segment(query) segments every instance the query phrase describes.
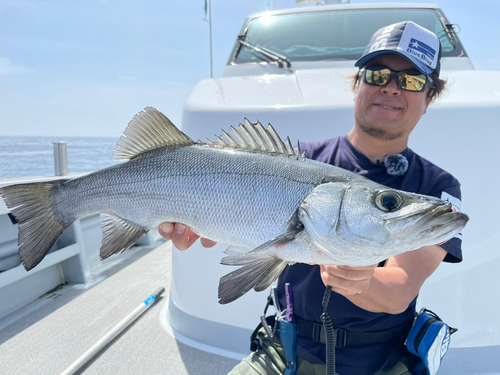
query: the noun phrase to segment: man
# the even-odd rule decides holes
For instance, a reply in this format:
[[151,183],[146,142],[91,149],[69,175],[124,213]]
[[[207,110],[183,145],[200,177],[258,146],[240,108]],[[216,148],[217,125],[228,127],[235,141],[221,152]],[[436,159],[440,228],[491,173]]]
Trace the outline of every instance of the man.
[[[307,157],[332,164],[353,171],[392,188],[443,198],[452,196],[457,203],[460,198],[460,186],[457,180],[448,173],[416,154],[407,147],[410,134],[433,100],[444,88],[444,81],[439,79],[440,65],[440,43],[436,35],[407,20],[384,28],[375,33],[362,57],[355,64],[361,70],[353,79],[355,124],[348,135],[324,141],[301,144],[301,149],[307,149]],[[325,374],[325,352],[324,337],[316,333],[323,309],[321,302],[326,285],[330,285],[333,292],[327,309],[335,327],[342,329],[347,338],[346,346],[336,349],[336,370],[340,375],[411,374],[410,369],[418,359],[407,352],[403,344],[415,315],[416,298],[423,283],[436,269],[442,261],[457,262],[462,260],[460,239],[455,238],[444,244],[425,247],[387,259],[383,264],[364,267],[323,266],[300,264],[286,267],[278,281],[278,295],[281,305],[285,305],[284,286],[288,282],[293,290],[295,319],[300,328],[296,346],[298,361],[297,374]],[[278,339],[270,339],[263,331],[258,333],[260,348],[232,370],[231,374],[268,374],[283,373],[285,368],[282,348]],[[187,249],[198,237],[188,228],[181,224],[163,223],[159,229],[161,234],[181,249]],[[207,247],[215,245],[212,241],[202,239],[202,244]]]

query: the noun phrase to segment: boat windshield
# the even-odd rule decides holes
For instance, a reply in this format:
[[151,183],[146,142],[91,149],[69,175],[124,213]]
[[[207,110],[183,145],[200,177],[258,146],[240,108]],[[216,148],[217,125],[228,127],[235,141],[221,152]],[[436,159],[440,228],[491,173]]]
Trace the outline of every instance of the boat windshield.
[[[467,56],[456,35],[451,32],[446,32],[444,26],[447,22],[436,9],[423,9],[393,8],[391,9],[355,9],[318,11],[260,16],[251,20],[240,39],[257,46],[265,48],[286,57],[291,61],[355,60],[360,57],[374,32],[380,28],[401,21],[410,20],[434,32],[439,36],[442,46],[443,56]],[[269,61],[253,49],[241,44],[237,42],[230,62],[239,63]]]

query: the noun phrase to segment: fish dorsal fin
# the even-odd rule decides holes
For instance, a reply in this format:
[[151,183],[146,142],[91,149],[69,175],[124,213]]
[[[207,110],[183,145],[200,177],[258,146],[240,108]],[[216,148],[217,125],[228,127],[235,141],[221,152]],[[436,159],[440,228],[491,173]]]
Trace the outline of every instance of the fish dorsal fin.
[[256,150],[279,153],[297,157],[305,157],[305,153],[301,154],[298,150],[294,149],[288,137],[283,141],[279,136],[270,123],[266,130],[260,122],[253,123],[245,118],[245,121],[236,128],[232,127],[228,133],[222,130],[223,134],[220,136],[216,136],[216,141],[207,140],[206,144],[214,147],[231,148],[243,150]]
[[115,147],[112,158],[114,160],[129,160],[145,152],[168,146],[186,146],[194,144],[194,141],[176,127],[163,113],[152,107],[146,107],[144,110],[135,115],[128,125],[123,134],[118,141]]

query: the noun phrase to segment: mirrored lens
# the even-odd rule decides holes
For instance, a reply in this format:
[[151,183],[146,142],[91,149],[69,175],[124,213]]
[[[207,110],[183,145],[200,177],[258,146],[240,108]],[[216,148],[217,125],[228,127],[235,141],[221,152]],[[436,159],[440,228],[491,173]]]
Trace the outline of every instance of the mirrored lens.
[[403,90],[414,91],[421,91],[424,89],[427,79],[427,77],[423,75],[416,75],[408,74],[403,72],[399,74],[399,80],[400,86]]
[[377,70],[366,69],[365,76],[365,78],[366,82],[373,85],[382,86],[386,85],[389,81],[391,77],[391,71],[388,69],[375,69]]

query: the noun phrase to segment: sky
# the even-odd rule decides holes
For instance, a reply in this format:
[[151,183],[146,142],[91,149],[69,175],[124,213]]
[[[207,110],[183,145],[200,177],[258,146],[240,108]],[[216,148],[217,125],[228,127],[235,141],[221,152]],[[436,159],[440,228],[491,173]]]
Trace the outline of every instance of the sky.
[[[209,25],[203,19],[205,15],[205,0],[142,0],[0,0],[0,114],[0,136],[23,135],[119,137],[132,117],[146,106],[153,106],[164,112],[176,125],[181,123],[183,106],[193,88],[201,80],[210,78]],[[450,21],[460,26],[460,37],[476,68],[482,70],[500,70],[500,52],[498,41],[497,16],[500,12],[500,0],[436,0]],[[212,0],[213,64],[214,77],[221,76],[236,38],[247,16],[256,12],[297,7],[295,0]],[[380,2],[351,0],[351,4]],[[411,1],[417,3],[430,1]]]

